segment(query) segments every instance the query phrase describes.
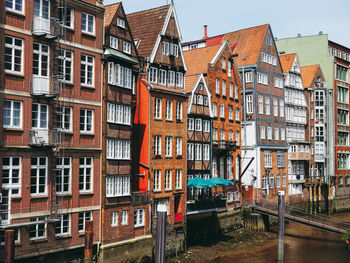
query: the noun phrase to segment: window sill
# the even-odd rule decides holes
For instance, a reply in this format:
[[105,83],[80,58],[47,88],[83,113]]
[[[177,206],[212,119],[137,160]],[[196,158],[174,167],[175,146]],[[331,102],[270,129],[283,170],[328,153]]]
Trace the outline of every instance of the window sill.
[[162,159],[162,156],[160,155],[156,155],[152,158],[157,159]]
[[165,156],[165,159],[172,159],[174,157],[170,156]]
[[56,193],[57,196],[62,197],[71,198],[72,196],[72,194],[70,193]]
[[162,121],[162,119],[160,118],[154,118],[155,121]]
[[44,242],[48,242],[49,241],[47,237],[44,237],[40,238],[30,239],[29,242],[31,244],[35,244]]
[[171,192],[173,190],[171,189],[165,189],[166,194],[167,192]]
[[46,199],[49,197],[46,195],[31,195],[30,198],[33,199]]
[[177,154],[176,159],[183,159],[183,156],[182,155],[178,155]]
[[161,193],[162,192],[160,188],[159,190],[153,190],[154,193]]
[[183,123],[183,121],[178,119],[175,121],[178,123]]
[[95,87],[92,85],[82,84],[81,82],[81,88],[92,90],[95,90]]
[[12,14],[22,18],[26,18],[25,17],[24,11],[23,13],[15,10],[10,9],[6,9],[6,13]]
[[22,196],[11,196],[11,200],[14,201],[20,201],[22,198]]
[[73,135],[74,134],[73,131],[63,130],[59,129],[56,131],[62,132],[60,133],[65,133],[65,135]]
[[70,238],[72,238],[71,234],[60,234],[56,235],[55,233],[55,239],[58,240]]
[[83,37],[84,36],[94,38],[96,38],[96,34],[94,33],[87,32],[83,31],[81,31]]
[[14,128],[8,127],[4,127],[4,130],[7,131],[20,132],[24,132],[23,128],[16,128],[12,127]]
[[83,136],[94,136],[95,134],[94,133],[84,132],[80,131],[80,135]]
[[63,27],[67,30],[71,31],[73,34],[75,31],[76,30],[72,27],[67,26],[63,25],[60,25]]
[[85,196],[94,195],[94,192],[79,192],[79,195]]
[[18,72],[6,71],[5,69],[5,74],[8,75],[16,77],[23,78],[24,80],[25,76],[23,73]]
[[144,223],[143,225],[134,225],[134,228],[143,228],[144,227]]
[[173,120],[172,120],[168,119],[170,120],[166,119],[166,122],[173,122]]

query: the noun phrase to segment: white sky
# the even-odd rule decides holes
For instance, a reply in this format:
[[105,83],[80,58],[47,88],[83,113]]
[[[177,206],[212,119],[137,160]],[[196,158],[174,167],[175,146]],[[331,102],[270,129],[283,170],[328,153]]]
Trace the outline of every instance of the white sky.
[[[350,0],[174,0],[175,5],[180,27],[184,41],[196,40],[203,37],[203,25],[208,24],[208,35],[213,36],[253,26],[270,23],[274,36],[278,38],[292,37],[296,37],[299,32],[302,36],[319,34],[319,30],[329,34],[329,39],[350,48]],[[122,0],[126,14],[138,11],[148,9],[170,3],[171,0]],[[104,0],[104,4],[109,4],[120,1],[116,0]]]

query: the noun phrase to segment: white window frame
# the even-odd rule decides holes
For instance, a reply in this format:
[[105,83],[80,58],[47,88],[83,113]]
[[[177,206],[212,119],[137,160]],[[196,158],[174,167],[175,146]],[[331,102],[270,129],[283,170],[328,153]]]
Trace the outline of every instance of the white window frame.
[[[56,163],[56,193],[60,195],[65,194],[70,194],[71,192],[72,169],[72,158],[70,157],[58,157]],[[67,176],[68,178],[68,187],[65,191],[64,189],[66,184],[64,183]],[[70,160],[68,164],[64,164],[66,160]],[[60,185],[62,190],[58,190]],[[68,173],[65,172],[68,170]]]
[[115,227],[118,226],[118,212],[112,212],[111,215],[111,227]]
[[162,107],[162,99],[160,98],[155,98],[155,100],[154,115],[155,119],[161,119]]
[[270,150],[265,150],[264,153],[264,167],[267,168],[272,168],[272,154]]
[[175,80],[176,76],[175,71],[169,70],[168,73],[168,86],[174,87],[175,85]]
[[272,140],[272,127],[267,127],[267,138],[268,140]]
[[273,112],[275,117],[278,117],[278,100],[277,99],[273,99],[273,106],[274,112]]
[[144,221],[145,215],[145,209],[135,209],[134,212],[134,228],[141,227],[143,227],[145,223]]
[[[48,169],[48,158],[46,157],[33,157],[30,159],[36,159],[37,163],[36,165],[31,164],[31,182],[32,182],[33,169],[36,172],[35,179],[36,182],[34,186],[35,190],[36,191],[32,192],[33,185],[31,183],[30,189],[30,195],[33,196],[45,196],[47,195],[47,191]],[[40,177],[43,177],[40,175],[40,171],[41,171],[44,170],[45,172],[44,174],[44,191],[40,191],[40,186],[42,186],[43,184],[40,184]],[[45,164],[40,164],[40,159],[45,159]]]
[[172,121],[172,108],[173,102],[170,100],[166,100],[166,120],[168,121]]
[[176,137],[176,154],[177,156],[181,156],[182,154],[182,137]]
[[194,129],[194,118],[188,118],[188,131],[193,131]]
[[181,87],[181,89],[184,85],[184,74],[181,72],[176,72],[176,85],[177,87]]
[[[36,240],[46,238],[47,232],[47,228],[46,217],[35,217],[30,219],[31,222],[41,222],[34,225],[29,226],[29,240]],[[35,232],[35,237],[30,237],[31,233],[32,231],[33,233],[33,227]],[[43,235],[40,235],[39,237],[39,230],[43,230]],[[43,229],[40,228],[44,227],[43,228]]]
[[[19,38],[7,35],[5,37],[5,54],[4,52],[5,60],[5,64],[4,66],[5,72],[19,74],[23,74],[23,64],[24,55],[23,57],[24,44],[24,40]],[[16,55],[18,58],[18,54],[15,53],[19,53],[20,59],[20,70],[15,70],[15,59]],[[6,69],[6,64],[10,64],[11,65],[11,69]],[[6,61],[6,55],[12,59],[10,61]],[[20,42],[21,44],[22,45],[17,45],[16,42]],[[11,39],[11,43],[7,43],[9,39]]]
[[[59,220],[60,221],[56,222],[55,229],[55,236],[63,236],[70,235],[71,223],[71,215],[69,214],[62,214],[59,216]],[[66,227],[66,231],[64,230]],[[59,233],[56,232],[59,231]]]
[[224,104],[220,104],[220,118],[225,118],[225,105]]
[[[50,61],[50,49],[48,45],[45,45],[40,43],[34,42],[33,45],[33,76],[38,76],[47,78],[49,77]],[[37,67],[34,67],[35,64],[34,61],[37,61]],[[45,48],[48,51],[44,51]],[[37,71],[37,73],[34,72]]]
[[202,160],[202,144],[198,143],[196,143],[195,146],[195,160],[198,161]]
[[[48,105],[44,104],[34,103],[32,105],[32,128],[37,129],[46,130],[48,127]],[[45,108],[46,110],[46,115],[42,114],[42,112]],[[34,106],[38,107],[37,108],[37,111],[34,111]],[[36,120],[36,124],[34,126],[34,120]],[[43,126],[41,126],[42,123],[46,124]],[[42,119],[45,118],[44,120]]]
[[279,128],[274,128],[275,137],[275,141],[278,141],[279,139]]
[[209,161],[210,159],[210,145],[208,144],[203,144],[203,160],[205,161]]
[[161,191],[161,170],[154,170],[154,185],[153,190],[156,192]]
[[229,98],[233,98],[233,83],[230,82],[229,87]]
[[210,120],[203,120],[203,132],[210,132]]
[[192,143],[187,143],[187,159],[190,160],[194,160],[194,144]]
[[84,212],[79,212],[78,217],[78,232],[81,233],[85,232],[85,227],[86,221],[91,221],[93,220],[92,215],[92,211],[88,211]]
[[182,189],[182,169],[176,169],[175,185],[175,189],[177,190]]
[[279,102],[280,116],[280,117],[284,118],[285,114],[284,113],[284,100],[280,100]]
[[196,118],[195,121],[195,131],[202,131],[202,119],[198,118]]
[[253,95],[246,95],[246,110],[247,114],[253,114],[254,110],[253,99]]
[[123,210],[122,212],[121,221],[121,225],[128,225],[128,217],[129,215],[128,210]]
[[172,137],[170,136],[166,136],[165,139],[165,157],[172,157]]
[[165,172],[165,190],[167,191],[172,190],[172,170],[170,169],[166,169]]
[[183,106],[182,102],[177,102],[176,115],[176,120],[178,121],[182,121],[183,116],[183,112],[182,110]]
[[79,192],[82,193],[93,192],[93,158],[91,157],[80,157],[79,160]]
[[[60,25],[67,28],[74,29],[74,9],[66,6],[60,6],[59,8],[60,12],[59,13]],[[63,17],[63,15],[66,15],[66,17]]]
[[258,99],[258,110],[259,114],[264,114],[264,107],[263,96],[259,96]]
[[[57,124],[58,130],[66,132],[72,132],[72,107],[63,106],[59,106],[57,109]],[[61,121],[59,121],[59,118],[61,118]],[[66,127],[66,124],[68,124],[68,127]]]
[[161,155],[161,136],[154,136],[154,154],[157,155]]
[[162,85],[166,86],[167,82],[167,71],[162,69],[159,69],[159,84]]
[[247,83],[251,83],[253,78],[252,76],[252,72],[246,72],[245,75],[245,82]]
[[114,197],[129,196],[130,194],[130,177],[128,176],[107,176],[106,179],[106,197]]
[[118,38],[114,36],[110,36],[110,47],[114,49],[118,50],[119,44],[119,40]]
[[219,78],[216,78],[216,94],[220,94],[220,82]]
[[265,133],[266,129],[265,126],[260,126],[260,139],[266,139],[266,131]]
[[118,17],[117,18],[117,26],[125,29],[126,27],[126,21],[125,20]]
[[[22,114],[23,109],[22,105],[22,101],[6,100],[4,102],[4,108],[3,115],[4,113],[3,120],[3,126],[4,128],[21,129],[22,127],[22,118],[23,112]],[[14,124],[15,120],[15,119],[19,119],[19,123],[18,125]],[[5,123],[5,119],[9,119],[9,123],[7,126]],[[19,104],[19,109],[15,109],[15,105]],[[7,104],[10,103],[9,108],[5,107],[5,104]],[[15,118],[15,113],[18,112],[19,110],[19,116],[16,116]],[[6,116],[7,112],[9,112],[9,115]]]
[[[8,194],[9,202],[10,204],[11,197],[19,197],[21,196],[21,192],[22,170],[22,161],[21,157],[4,156],[3,158],[2,169],[2,189],[4,190],[8,190]],[[4,159],[8,159],[8,165],[4,165]],[[18,159],[18,165],[14,165],[14,159]],[[3,176],[5,175],[4,170],[8,171],[8,177]],[[15,177],[15,171],[17,171],[18,177]],[[3,210],[5,205],[3,201]],[[5,178],[7,182],[5,182]],[[18,193],[13,193],[16,192]]]
[[[95,16],[84,12],[82,12],[81,15],[81,30],[83,33],[91,35],[95,35]],[[89,29],[90,25],[93,28]],[[85,26],[84,23],[84,19],[85,21]],[[92,22],[91,20],[92,18]]]
[[124,41],[123,44],[123,52],[128,53],[126,54],[131,54],[132,44],[130,42]]
[[[10,10],[9,11],[21,14],[24,14],[25,5],[25,1],[24,0],[20,0],[20,3],[18,3],[19,1],[12,0],[12,3],[5,1],[5,4],[6,10]],[[21,9],[19,10],[15,7],[19,6],[17,5],[21,6]],[[11,4],[11,6],[7,6],[10,4]]]
[[[59,77],[60,81],[62,81],[66,83],[73,83],[73,60],[74,62],[73,56],[73,52],[69,50],[65,49],[60,49],[58,58],[59,60],[59,67],[58,65]],[[68,68],[69,70],[69,75],[66,74],[67,70]],[[61,67],[61,72],[60,70]]]
[[[90,87],[94,87],[94,64],[95,60],[94,56],[87,55],[85,54],[81,54],[81,67],[83,67],[84,68],[80,70],[81,78],[80,77],[80,82],[82,86]],[[90,77],[89,78],[89,73],[92,76]]]
[[[80,133],[83,134],[93,134],[94,132],[94,110],[90,109],[80,108]],[[89,123],[89,119],[88,121],[89,116],[88,112],[91,112],[91,123]],[[82,118],[83,117],[83,122],[81,122]],[[82,115],[83,112],[83,116]],[[89,127],[90,125],[90,129]]]
[[270,115],[271,109],[270,103],[270,99],[269,97],[265,97],[265,115]]

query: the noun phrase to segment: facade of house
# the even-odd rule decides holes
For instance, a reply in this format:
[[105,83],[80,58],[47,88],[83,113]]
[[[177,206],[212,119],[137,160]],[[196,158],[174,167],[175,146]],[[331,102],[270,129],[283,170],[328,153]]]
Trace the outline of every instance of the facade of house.
[[[213,118],[212,123],[212,146],[211,157],[207,156],[207,152],[203,151],[203,157],[211,159],[211,173],[204,176],[205,178],[212,177],[218,177],[230,180],[239,180],[240,155],[241,117],[241,83],[237,67],[228,42],[207,47],[188,50],[184,52],[185,59],[188,67],[187,77],[192,78],[201,74],[205,75],[208,85],[208,89],[211,96],[211,109]],[[201,149],[188,140],[187,155],[188,162],[194,160],[196,164],[197,158],[201,159]],[[188,128],[194,127],[194,131],[201,130],[201,126],[200,119],[193,119],[189,117],[188,122]],[[236,188],[232,187],[226,190],[230,192],[229,199],[239,200],[239,195],[235,194],[234,198],[232,192]],[[194,100],[191,96],[190,105],[194,104]],[[209,106],[209,102],[203,101],[203,104]],[[196,103],[198,104],[198,96],[196,96]],[[188,175],[192,176],[194,174],[190,173]],[[201,98],[199,102],[202,103]]]
[[[20,1],[7,1],[2,13],[5,17],[1,27],[5,36],[4,51],[4,68],[0,75],[5,77],[1,86],[4,97],[2,124],[1,128],[3,136],[1,158],[2,175],[0,181],[2,188],[1,241],[3,242],[3,230],[15,227],[16,233],[15,258],[19,259],[63,251],[66,255],[84,246],[85,220],[93,220],[94,243],[98,243],[100,222],[100,187],[101,135],[100,125],[101,107],[101,64],[103,32],[99,29],[103,27],[104,6],[95,1]],[[49,261],[50,255],[45,255],[45,260]]]
[[284,83],[285,93],[285,111],[287,127],[286,134],[287,141],[289,145],[288,152],[288,180],[289,184],[288,191],[290,198],[302,198],[302,192],[306,177],[308,177],[309,167],[309,163],[311,156],[310,142],[306,136],[307,116],[308,105],[306,101],[299,62],[297,54],[283,54],[279,56],[285,77]]
[[132,160],[138,156],[137,145],[134,145],[134,119],[136,107],[136,83],[139,76],[139,66],[138,55],[123,7],[121,2],[105,6],[105,28],[104,65],[103,74],[104,78],[102,128],[103,132],[102,173],[101,181],[102,193],[101,208],[102,212],[101,229],[101,260],[106,260],[109,254],[106,250],[118,246],[118,242],[149,235],[150,231],[149,222],[149,191],[138,191],[138,177],[137,170],[133,169],[133,164]]
[[187,95],[184,89],[184,76],[187,69],[181,49],[181,36],[175,10],[173,4],[126,15],[137,47],[138,53],[141,58],[142,77],[138,84],[137,101],[135,120],[136,136],[135,143],[140,145],[140,156],[137,164],[139,171],[139,191],[150,190],[152,202],[151,215],[152,229],[154,229],[158,203],[168,206],[168,226],[167,230],[170,234],[170,239],[174,241],[172,247],[178,251],[184,250],[185,242],[186,195],[187,189],[186,185],[187,167],[186,153],[187,135]]

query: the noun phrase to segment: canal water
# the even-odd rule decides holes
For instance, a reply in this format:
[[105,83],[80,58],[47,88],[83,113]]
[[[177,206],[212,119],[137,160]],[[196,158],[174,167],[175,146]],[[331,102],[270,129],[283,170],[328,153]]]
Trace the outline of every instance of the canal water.
[[[285,232],[284,263],[350,263],[350,251],[346,250],[345,242],[341,240],[341,236],[299,224],[293,223],[289,223],[286,227]],[[230,254],[225,255],[225,257],[219,257],[212,261],[212,263],[271,263],[275,263],[277,259],[277,241],[275,240],[262,248],[258,248],[253,251],[235,251]],[[345,220],[350,221],[350,213],[338,214],[337,217]],[[277,227],[276,229],[271,230],[277,233]]]

